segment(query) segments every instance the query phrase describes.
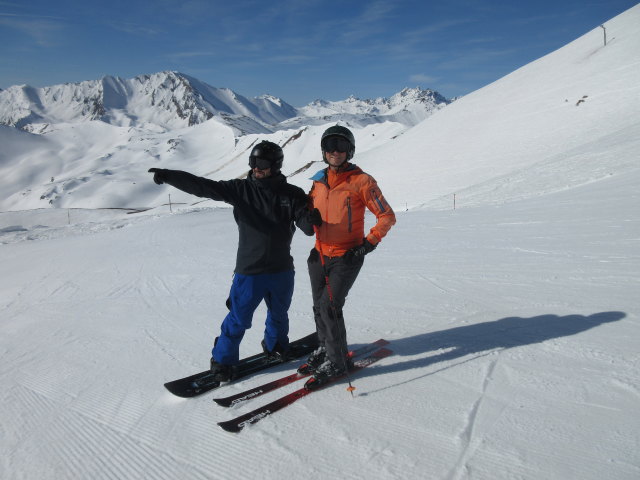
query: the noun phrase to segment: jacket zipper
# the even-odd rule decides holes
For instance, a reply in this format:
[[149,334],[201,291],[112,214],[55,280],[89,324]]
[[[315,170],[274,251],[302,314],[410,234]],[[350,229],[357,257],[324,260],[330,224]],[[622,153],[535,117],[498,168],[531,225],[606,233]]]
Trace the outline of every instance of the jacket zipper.
[[352,213],[350,197],[347,197],[347,203],[348,223],[348,232],[351,233],[352,231]]
[[378,205],[382,214],[386,212],[386,210],[379,197],[378,196],[376,191],[375,190],[371,190],[372,196],[373,196],[375,201]]
[[[330,189],[328,180],[324,182],[326,186],[325,213],[323,217],[323,221],[322,228],[326,229],[327,222],[329,218],[329,203]],[[332,252],[327,252],[321,249],[320,254],[326,256],[330,256]],[[318,237],[317,242],[322,243]]]

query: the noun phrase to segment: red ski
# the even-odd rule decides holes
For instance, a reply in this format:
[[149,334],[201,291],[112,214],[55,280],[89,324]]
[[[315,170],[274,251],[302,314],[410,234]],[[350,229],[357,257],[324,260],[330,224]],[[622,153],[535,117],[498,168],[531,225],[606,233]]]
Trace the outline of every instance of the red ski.
[[[346,375],[334,378],[329,382],[317,390],[308,390],[303,387],[272,402],[231,420],[217,423],[225,430],[231,432],[238,432],[247,425],[255,423],[277,411],[293,403],[299,399],[307,395],[320,390],[326,386],[329,385],[346,376]],[[393,352],[386,348],[381,348],[368,356],[354,361],[354,367],[348,372],[351,374],[363,369],[379,360],[390,356]]]
[[[254,388],[223,398],[214,398],[213,401],[222,406],[229,407],[254,398],[290,384],[300,379],[308,377],[311,374],[302,374],[297,372]],[[372,343],[361,347],[350,352],[350,357],[355,358],[359,356],[375,350],[390,343],[382,338]]]

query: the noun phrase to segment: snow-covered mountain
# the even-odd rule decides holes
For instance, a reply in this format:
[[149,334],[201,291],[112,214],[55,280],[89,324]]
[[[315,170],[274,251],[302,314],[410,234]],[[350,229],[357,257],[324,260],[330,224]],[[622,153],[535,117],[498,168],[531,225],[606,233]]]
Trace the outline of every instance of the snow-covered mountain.
[[[17,86],[0,93],[0,112],[13,111],[10,123],[24,128],[0,127],[0,211],[49,207],[72,208],[130,208],[151,207],[166,202],[167,191],[149,183],[148,167],[182,169],[217,180],[246,176],[248,152],[257,140],[268,139],[282,145],[286,155],[283,170],[291,182],[308,189],[308,176],[322,165],[318,146],[323,129],[339,121],[353,129],[357,144],[355,160],[380,181],[390,202],[408,209],[423,206],[449,208],[455,193],[460,204],[485,203],[492,194],[497,202],[504,202],[504,192],[515,199],[538,195],[540,188],[557,191],[633,169],[636,161],[627,154],[640,148],[638,144],[640,32],[628,18],[637,19],[637,9],[607,23],[611,39],[604,47],[599,30],[593,30],[568,45],[443,108],[445,101],[435,92],[408,88],[388,99],[362,100],[351,98],[341,102],[315,102],[298,110],[271,96],[249,100],[229,90],[212,88],[193,78],[170,72],[128,80],[106,78],[100,81],[38,89]],[[193,199],[176,191],[171,198],[188,205]],[[599,155],[584,155],[597,149]],[[8,104],[21,106],[10,111]]]
[[90,207],[144,205],[149,199],[135,199],[114,186],[134,185],[137,177],[150,166],[158,165],[196,171],[212,175],[237,177],[246,173],[247,150],[260,138],[268,138],[286,147],[288,158],[295,157],[294,162],[287,162],[287,171],[302,174],[319,158],[317,147],[321,131],[330,123],[341,121],[354,129],[359,138],[358,153],[377,147],[402,133],[447,104],[447,100],[436,92],[417,88],[404,90],[388,99],[360,100],[353,98],[338,102],[317,101],[298,110],[279,98],[267,95],[249,99],[229,89],[212,87],[192,77],[174,72],[161,73],[129,79],[106,77],[100,80],[41,88],[14,86],[0,93],[0,139],[5,147],[0,153],[0,170],[7,173],[0,180],[0,210],[48,207]]
[[61,123],[75,123],[94,120],[99,120],[115,126],[132,126],[168,130],[199,124],[215,117],[221,122],[236,128],[240,134],[245,132],[260,133],[272,131],[269,125],[277,123],[296,115],[296,109],[281,100],[267,95],[253,99],[249,99],[226,88],[216,88],[187,75],[175,72],[162,72],[151,75],[144,75],[130,79],[108,76],[98,80],[40,88],[25,86],[13,86],[0,93],[0,123],[34,132],[46,131],[47,125]]
[[362,127],[372,123],[395,122],[406,125],[415,125],[452,102],[435,91],[417,87],[405,89],[388,98],[381,97],[374,100],[367,99],[363,100],[352,96],[345,100],[339,101],[333,101],[317,100],[299,109],[297,117],[282,122],[280,126],[297,126],[313,124],[318,125],[335,122],[341,122],[355,126]]
[[0,123],[36,133],[44,133],[54,123],[76,123],[97,120],[116,126],[142,127],[153,131],[174,129],[200,124],[211,119],[235,129],[237,135],[256,133],[270,133],[277,130],[342,120],[361,126],[374,122],[395,121],[408,125],[414,125],[450,102],[435,91],[417,88],[404,90],[388,99],[360,100],[351,97],[344,101],[330,102],[319,100],[298,110],[280,98],[269,95],[249,99],[227,88],[215,88],[189,75],[168,71],[128,79],[107,76],[99,80],[70,83],[41,88],[26,86],[13,86],[0,93]]

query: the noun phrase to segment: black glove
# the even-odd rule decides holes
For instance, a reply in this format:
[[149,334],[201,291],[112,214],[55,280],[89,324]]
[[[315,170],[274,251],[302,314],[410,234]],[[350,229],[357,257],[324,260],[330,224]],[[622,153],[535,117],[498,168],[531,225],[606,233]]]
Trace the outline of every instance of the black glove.
[[165,183],[165,182],[167,178],[167,170],[165,169],[151,168],[147,171],[154,174],[154,175],[153,179],[155,183],[159,185]]
[[323,222],[321,216],[320,211],[316,208],[314,208],[309,214],[309,219],[310,223],[317,227],[321,226]]
[[372,244],[365,238],[362,244],[358,246],[354,247],[346,252],[343,257],[346,263],[352,263],[356,260],[362,258],[367,254],[374,250],[378,246]]

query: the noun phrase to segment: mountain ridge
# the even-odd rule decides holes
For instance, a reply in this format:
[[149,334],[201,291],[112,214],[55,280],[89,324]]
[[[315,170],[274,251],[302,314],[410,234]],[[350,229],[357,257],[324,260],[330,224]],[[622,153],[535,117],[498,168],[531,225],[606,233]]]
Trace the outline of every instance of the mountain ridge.
[[[169,191],[152,183],[147,172],[150,167],[184,170],[216,180],[241,178],[247,175],[249,152],[256,141],[269,140],[282,146],[286,159],[282,170],[289,182],[307,189],[311,172],[324,166],[319,146],[323,130],[337,123],[351,127],[357,144],[354,162],[381,183],[388,202],[396,208],[449,209],[453,197],[457,206],[495,205],[551,194],[615,176],[636,174],[638,142],[638,47],[640,40],[640,5],[606,23],[613,39],[605,46],[601,41],[601,32],[593,29],[565,46],[446,106],[412,127],[390,119],[403,115],[411,122],[416,98],[423,93],[410,89],[403,90],[394,101],[362,101],[352,96],[340,105],[318,102],[310,116],[290,118],[274,125],[256,119],[253,113],[262,108],[274,115],[286,106],[273,96],[261,96],[262,105],[240,104],[244,99],[229,89],[210,89],[189,79],[163,75],[130,81],[106,79],[106,103],[99,103],[98,85],[87,83],[82,95],[71,88],[58,90],[60,112],[38,106],[39,96],[23,98],[25,117],[32,113],[27,107],[64,118],[105,118],[100,105],[115,118],[112,124],[94,120],[59,124],[31,123],[31,131],[0,125],[0,211],[42,208],[108,208],[151,207],[165,204]],[[187,110],[207,100],[218,100],[217,116],[189,126]],[[195,200],[181,191],[170,191],[171,201],[191,205]],[[160,125],[162,118],[180,121],[180,128],[166,129]],[[274,128],[274,132],[239,135],[240,131],[254,131]],[[208,118],[211,111],[204,109],[194,112]],[[176,102],[186,118],[176,115]],[[43,93],[25,89],[20,95]],[[237,107],[236,113],[228,113],[230,103]],[[131,90],[141,95],[124,96]],[[378,110],[370,114],[361,107]],[[305,126],[294,125],[305,118]],[[75,111],[64,110],[73,104]]]
[[361,100],[353,96],[341,101],[318,100],[298,109],[280,98],[267,94],[252,98],[246,97],[228,88],[214,87],[192,76],[174,71],[164,71],[126,79],[114,76],[105,76],[100,79],[35,88],[28,85],[12,86],[0,92],[0,124],[36,133],[44,133],[46,124],[100,121],[116,126],[133,126],[165,131],[197,125],[212,119],[233,128],[237,135],[271,133],[310,124],[321,124],[343,120],[360,126],[383,121],[396,121],[410,127],[451,102],[435,91],[418,87],[404,89],[391,97]]

